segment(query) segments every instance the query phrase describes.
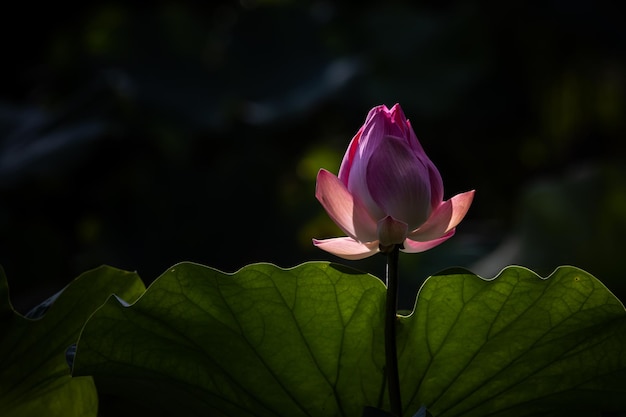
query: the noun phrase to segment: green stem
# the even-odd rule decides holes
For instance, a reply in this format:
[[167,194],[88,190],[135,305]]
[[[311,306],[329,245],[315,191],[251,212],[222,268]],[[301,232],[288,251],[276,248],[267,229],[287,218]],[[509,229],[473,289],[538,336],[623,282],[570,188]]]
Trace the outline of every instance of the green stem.
[[385,313],[385,350],[387,381],[391,411],[395,416],[402,417],[402,407],[400,391],[397,352],[396,334],[397,324],[398,282],[398,269],[399,245],[395,245],[392,249],[387,252],[386,278],[387,284],[387,291]]

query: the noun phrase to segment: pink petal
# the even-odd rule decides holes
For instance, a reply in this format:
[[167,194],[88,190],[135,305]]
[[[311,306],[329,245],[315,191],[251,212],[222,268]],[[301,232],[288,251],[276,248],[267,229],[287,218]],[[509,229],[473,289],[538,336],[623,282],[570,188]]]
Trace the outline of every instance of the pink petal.
[[407,238],[403,243],[404,248],[400,250],[407,253],[417,253],[425,251],[430,249],[439,245],[451,237],[455,234],[455,229],[451,229],[450,231],[440,238],[422,242],[420,241],[415,241]]
[[359,142],[363,131],[363,127],[362,126],[355,135],[351,141],[342,160],[339,171],[338,177],[346,186],[348,185],[353,162],[359,146]]
[[440,174],[435,165],[426,154],[412,127],[409,120],[406,120],[406,123],[408,131],[407,140],[409,145],[415,154],[419,155],[420,160],[428,167],[431,189],[431,201],[432,207],[436,207],[443,199],[443,182]]
[[372,255],[379,251],[379,245],[378,241],[366,243],[360,243],[349,237],[340,237],[321,240],[313,239],[313,244],[317,247],[339,257],[349,260],[356,260],[363,259]]
[[406,223],[396,220],[392,216],[388,216],[378,222],[378,233],[380,245],[385,246],[400,244],[405,240],[408,231],[408,227]]
[[397,102],[390,110],[385,107],[386,112],[386,117],[387,121],[385,134],[388,136],[408,137],[407,130],[408,126],[407,124],[407,120],[402,109]]
[[408,235],[409,238],[415,241],[426,242],[439,238],[457,226],[465,216],[473,200],[475,190],[459,194],[444,202],[442,202],[423,225]]
[[373,143],[369,143],[370,138],[379,141],[387,134],[387,125],[389,125],[388,119],[389,119],[387,106],[383,105],[380,105],[371,109],[363,126],[363,132],[362,137],[363,139],[362,146],[366,146],[370,147],[377,144]]
[[406,121],[406,122],[409,134],[408,136],[408,140],[411,147],[414,151],[425,155],[425,152],[414,131],[409,120]]
[[361,241],[372,241],[377,239],[377,226],[375,220],[370,216],[365,207],[359,200],[353,197],[342,182],[335,176],[326,170],[322,169],[318,172],[316,188],[316,197],[320,202],[330,217],[347,235],[356,240]]
[[[386,125],[386,107],[382,106],[378,106],[371,110],[365,123],[361,129],[361,133],[356,151],[352,155],[350,162],[350,170],[349,175],[340,176],[341,180],[345,182],[347,177],[347,187],[353,196],[359,198],[367,208],[368,212],[377,220],[383,218],[386,214],[375,202],[370,194],[367,181],[367,172],[370,158],[377,153],[380,146],[384,141]],[[345,171],[340,169],[342,175]]]
[[444,196],[443,183],[442,178],[438,170],[432,161],[424,155],[428,168],[430,181],[431,201],[431,207],[434,208],[438,207],[442,201]]
[[364,161],[368,160],[371,154],[372,147],[377,147],[376,143],[370,143],[370,138],[374,138],[374,142],[381,139],[385,134],[385,113],[388,109],[383,104],[370,109],[364,123],[352,139],[344,156],[339,170],[338,177],[347,187],[353,172],[361,170],[358,168],[353,170],[353,165],[355,161],[359,164]]
[[400,138],[388,136],[379,145],[375,152],[371,157],[367,166],[367,184],[370,195],[376,204],[384,211],[385,215],[391,215],[396,219],[407,223],[411,230],[421,225],[428,219],[431,209],[430,178],[428,168],[413,152],[406,141]]

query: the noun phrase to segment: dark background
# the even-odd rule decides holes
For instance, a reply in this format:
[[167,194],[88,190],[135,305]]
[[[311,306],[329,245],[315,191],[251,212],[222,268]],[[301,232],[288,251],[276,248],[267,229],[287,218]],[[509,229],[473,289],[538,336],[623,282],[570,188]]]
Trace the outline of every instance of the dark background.
[[191,260],[230,272],[252,262],[271,262],[287,268],[308,260],[335,260],[381,276],[384,260],[380,255],[359,262],[342,261],[311,246],[311,238],[341,235],[314,198],[315,176],[321,166],[337,173],[345,148],[372,106],[400,102],[424,147],[443,175],[446,197],[476,188],[475,203],[453,239],[425,254],[401,256],[403,307],[410,307],[421,280],[447,266],[463,266],[490,278],[508,264],[519,263],[547,276],[557,265],[570,264],[589,270],[624,300],[626,291],[622,269],[626,239],[626,171],[624,167],[626,30],[618,2],[586,1],[546,1],[537,6],[521,2],[437,2],[416,5],[412,2],[250,1],[237,2],[158,1],[148,8],[138,2],[94,1],[70,6],[61,2],[14,5],[2,14],[2,74],[0,88],[0,262],[7,274],[14,305],[23,312],[64,286],[80,273],[103,264],[138,271],[147,284],[176,262]]

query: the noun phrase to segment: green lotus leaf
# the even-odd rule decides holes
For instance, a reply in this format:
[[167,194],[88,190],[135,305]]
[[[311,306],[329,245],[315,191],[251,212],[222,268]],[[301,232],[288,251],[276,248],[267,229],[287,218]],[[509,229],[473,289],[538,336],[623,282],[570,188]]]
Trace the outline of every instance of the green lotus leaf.
[[248,266],[232,276],[197,264],[183,263],[171,268],[151,285],[144,296],[128,309],[112,298],[90,319],[80,338],[74,370],[74,375],[95,375],[103,390],[149,403],[166,415],[205,415],[215,413],[240,416],[359,415],[364,404],[378,405],[381,395],[383,358],[382,317],[385,287],[377,278],[354,272],[338,265],[310,264],[287,270],[266,264]]
[[598,280],[582,270],[572,267],[560,267],[545,280],[523,267],[508,267],[492,280],[484,280],[466,271],[455,270],[429,278],[419,293],[415,312],[401,321],[400,364],[405,403],[411,409],[425,403],[434,416],[481,416],[592,415],[600,411],[626,411],[626,312],[621,302]]
[[[79,338],[73,375],[94,375],[99,391],[142,404],[154,415],[285,416],[361,416],[365,408],[387,410],[384,372],[383,318],[385,289],[380,279],[330,263],[308,263],[289,270],[266,264],[251,265],[231,275],[198,264],[182,263],[171,268],[155,281],[138,301],[129,306],[112,297],[92,315]],[[424,405],[433,416],[568,416],[581,413],[626,411],[626,312],[622,304],[594,277],[574,267],[561,267],[545,279],[522,267],[509,267],[489,281],[463,270],[450,270],[429,278],[420,290],[413,314],[399,318],[398,342],[404,416],[412,416]]]
[[66,361],[66,349],[77,341],[81,329],[88,318],[113,293],[133,302],[146,289],[136,274],[108,267],[101,267],[83,274],[58,293],[24,316],[14,311],[9,300],[8,287],[4,273],[0,268],[0,416],[5,417],[60,416],[67,417],[97,416],[98,398],[92,377],[72,378]]

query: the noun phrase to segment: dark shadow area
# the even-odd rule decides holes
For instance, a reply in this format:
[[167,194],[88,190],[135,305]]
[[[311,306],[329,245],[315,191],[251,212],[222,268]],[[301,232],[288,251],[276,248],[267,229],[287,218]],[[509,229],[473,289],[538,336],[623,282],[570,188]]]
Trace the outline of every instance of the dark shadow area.
[[623,299],[626,293],[621,275],[621,255],[626,244],[626,176],[623,171],[626,125],[624,25],[618,4],[604,1],[544,2],[541,6],[501,2],[448,2],[416,5],[412,2],[251,1],[231,2],[159,1],[148,7],[139,2],[99,1],[74,5],[57,3],[37,7],[14,2],[2,15],[3,75],[0,81],[0,263],[6,271],[15,308],[23,312],[55,293],[83,271],[105,264],[138,272],[147,284],[179,261],[193,261],[231,272],[251,262],[269,262],[286,268],[311,259],[339,262],[383,277],[384,256],[355,262],[341,261],[313,247],[310,239],[342,235],[314,198],[315,176],[320,167],[336,173],[346,147],[373,105],[401,103],[425,149],[442,174],[446,197],[472,189],[478,190],[472,208],[453,239],[425,254],[400,256],[402,306],[410,306],[424,277],[456,264],[488,278],[510,263],[522,264],[544,275],[560,263],[581,266],[604,282]]
[[364,273],[369,273],[366,271],[362,271],[354,268],[346,264],[342,264],[333,262],[329,264],[330,267],[344,274],[355,275],[360,275]]

